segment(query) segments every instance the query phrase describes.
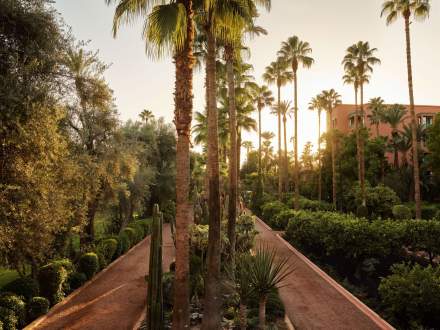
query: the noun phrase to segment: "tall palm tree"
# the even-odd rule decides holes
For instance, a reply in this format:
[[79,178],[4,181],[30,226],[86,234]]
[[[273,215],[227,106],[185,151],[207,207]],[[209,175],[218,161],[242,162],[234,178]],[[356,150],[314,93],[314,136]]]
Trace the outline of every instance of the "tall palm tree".
[[243,141],[241,145],[242,147],[246,149],[246,158],[249,159],[249,155],[251,151],[252,151],[254,147],[252,141],[250,141],[246,140],[248,141]]
[[262,186],[262,166],[261,162],[262,158],[262,141],[261,143],[262,135],[262,126],[261,113],[264,107],[271,106],[274,101],[274,99],[271,92],[266,85],[258,86],[260,85],[255,84],[253,90],[253,97],[254,101],[257,106],[258,114],[258,135],[259,139],[258,160],[258,182],[259,186]]
[[316,111],[318,116],[318,200],[321,201],[322,197],[322,175],[321,154],[321,114],[324,109],[323,105],[323,101],[321,97],[319,95],[311,99],[309,106],[309,110],[314,111]]
[[[333,89],[323,91],[319,97],[321,99],[323,108],[324,108],[330,118],[332,118],[332,114],[334,109],[336,105],[341,104],[341,96]],[[331,129],[332,159],[332,196],[333,206],[336,210],[337,204],[337,186],[336,163],[336,133],[332,123]]]
[[287,116],[291,114],[293,112],[293,108],[291,108],[291,102],[289,101],[281,101],[276,107],[278,112],[281,114],[283,123],[283,132],[284,150],[283,161],[284,181],[283,183],[284,187],[284,191],[288,191],[288,162],[287,139],[287,127],[286,129],[287,121]]
[[149,120],[150,120],[155,117],[154,116],[152,112],[152,111],[145,109],[139,114],[139,116],[143,122],[144,121],[147,124]]
[[[377,52],[377,48],[371,48],[368,42],[359,41],[358,43],[354,44],[348,48],[342,62],[346,71],[355,73],[357,78],[357,83],[359,87],[360,95],[360,129],[363,130],[365,121],[364,106],[364,86],[368,81],[368,74],[373,71],[373,65],[380,64],[380,60],[373,55]],[[358,147],[359,157],[360,181],[362,200],[362,205],[366,207],[365,171],[364,148],[364,142],[361,134],[359,134],[358,141],[359,139]]]
[[295,172],[295,191],[294,204],[295,210],[299,210],[299,173],[298,150],[298,78],[298,74],[297,74],[299,66],[301,65],[305,68],[310,68],[314,62],[314,58],[310,57],[312,50],[308,42],[302,41],[296,36],[291,36],[288,40],[283,42],[279,54],[283,60],[291,64],[294,86],[294,133],[295,137],[294,142]]
[[421,205],[420,182],[420,174],[418,158],[417,129],[417,120],[414,107],[414,99],[412,71],[411,46],[410,31],[411,18],[418,20],[424,20],[429,16],[430,8],[430,0],[388,0],[383,3],[381,14],[381,16],[386,15],[386,23],[388,25],[396,21],[399,16],[403,17],[404,21],[406,41],[406,52],[408,81],[408,85],[410,104],[410,109],[412,136],[413,162],[414,188],[414,195],[416,207],[416,218],[421,219]]
[[175,90],[175,122],[177,133],[176,161],[176,266],[174,292],[173,329],[189,328],[189,226],[191,222],[191,203],[189,198],[190,176],[190,138],[193,104],[193,68],[195,60],[193,54],[195,29],[194,22],[193,0],[164,1],[160,4],[152,0],[105,0],[107,4],[117,3],[114,18],[113,31],[115,37],[119,27],[122,23],[129,23],[140,16],[144,16],[146,21],[143,34],[147,41],[147,54],[154,57],[162,56],[170,53],[174,59],[176,71]]
[[392,132],[392,141],[394,152],[394,168],[398,168],[399,164],[398,155],[398,147],[400,138],[398,130],[398,126],[401,124],[405,117],[407,112],[405,106],[399,104],[396,104],[386,107],[386,109],[382,114],[382,121],[390,125]]
[[[279,170],[278,177],[278,194],[280,199],[283,191],[282,186],[283,176],[287,179],[287,172],[285,167],[282,171],[281,161],[282,157],[281,142],[281,114],[279,110],[281,103],[281,87],[285,86],[287,83],[292,81],[293,77],[292,72],[288,71],[289,63],[283,60],[279,57],[276,61],[272,62],[269,66],[267,66],[263,75],[263,79],[268,85],[275,84],[277,87],[277,103],[278,129],[278,163]],[[286,189],[288,187],[285,185]]]
[[368,108],[370,109],[371,113],[368,117],[369,117],[370,123],[375,126],[376,130],[376,137],[379,137],[379,126],[382,120],[382,116],[384,111],[385,111],[386,105],[385,107],[384,101],[381,97],[371,98],[368,104]]

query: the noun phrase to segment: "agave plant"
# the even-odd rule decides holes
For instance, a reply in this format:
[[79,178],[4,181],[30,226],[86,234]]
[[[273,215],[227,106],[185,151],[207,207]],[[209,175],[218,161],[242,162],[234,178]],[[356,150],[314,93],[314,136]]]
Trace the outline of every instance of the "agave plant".
[[282,282],[294,271],[288,264],[288,258],[276,258],[276,250],[260,246],[256,251],[252,259],[252,263],[248,270],[250,277],[250,281],[253,292],[256,294],[259,300],[259,329],[265,329],[266,317],[266,309],[267,297],[272,290],[281,288],[283,286]]

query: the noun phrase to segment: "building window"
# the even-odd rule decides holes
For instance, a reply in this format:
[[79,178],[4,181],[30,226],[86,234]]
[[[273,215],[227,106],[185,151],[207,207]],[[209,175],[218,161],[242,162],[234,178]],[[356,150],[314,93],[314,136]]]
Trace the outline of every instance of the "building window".
[[335,119],[337,118],[333,119],[333,124],[332,122],[333,128],[336,128],[337,123],[337,119]]
[[354,117],[350,117],[349,120],[349,127],[351,128],[355,127],[355,119]]
[[422,115],[418,117],[418,120],[419,124],[427,127],[432,125],[433,123],[434,117],[431,115]]

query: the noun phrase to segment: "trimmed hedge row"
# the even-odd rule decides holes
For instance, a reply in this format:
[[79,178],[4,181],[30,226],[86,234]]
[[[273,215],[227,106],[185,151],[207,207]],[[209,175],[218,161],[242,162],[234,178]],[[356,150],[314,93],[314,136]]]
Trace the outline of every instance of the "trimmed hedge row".
[[4,287],[0,296],[0,329],[13,330],[20,328],[49,311],[49,307],[61,301],[67,294],[80,287],[111,262],[123,254],[149,234],[151,229],[149,220],[137,220],[132,222],[116,236],[107,237],[97,242],[95,251],[85,253],[79,258],[76,266],[68,259],[61,259],[53,260],[40,268],[37,281],[29,277],[18,278]]

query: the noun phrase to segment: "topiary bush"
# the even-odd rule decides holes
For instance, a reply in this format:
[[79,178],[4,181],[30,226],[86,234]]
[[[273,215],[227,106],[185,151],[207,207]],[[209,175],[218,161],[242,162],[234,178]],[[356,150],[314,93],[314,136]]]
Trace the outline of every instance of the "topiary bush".
[[122,232],[118,235],[117,240],[118,238],[118,244],[117,248],[116,253],[115,255],[118,257],[125,253],[130,249],[131,245],[130,239],[127,233],[126,232]]
[[30,322],[41,316],[49,312],[50,303],[46,298],[42,297],[33,297],[28,304],[28,321]]
[[273,201],[264,204],[261,209],[262,211],[262,219],[270,226],[272,226],[275,222],[275,216],[279,214],[280,212],[288,209],[288,207],[283,203],[279,201]]
[[[125,227],[121,232],[121,234],[125,234],[128,237],[129,241],[129,248],[130,248],[137,243],[138,234],[135,229],[134,229],[130,227]],[[126,252],[125,250],[124,254]],[[127,250],[128,252],[128,249]]]
[[284,209],[274,217],[274,219],[272,222],[272,228],[278,230],[283,230],[287,227],[289,220],[293,218],[295,215],[296,211],[295,211],[291,209]]
[[143,227],[144,233],[144,237],[150,234],[151,232],[151,220],[149,219],[146,219],[142,220],[136,220],[136,223]]
[[107,238],[100,241],[97,247],[97,252],[102,255],[103,259],[102,262],[100,259],[100,267],[103,268],[105,267],[113,260],[117,250],[118,244],[118,240],[115,238]]
[[132,245],[134,245],[141,241],[144,237],[144,227],[135,222],[131,222],[126,228],[130,228],[134,230],[134,241],[132,241]]
[[400,205],[395,205],[392,210],[393,215],[394,219],[399,220],[407,220],[412,218],[412,215],[411,211],[407,206],[398,204]]
[[69,276],[69,282],[71,290],[74,290],[80,287],[87,281],[87,277],[86,274],[79,272],[72,272]]
[[29,301],[33,297],[39,294],[38,282],[34,279],[30,277],[19,277],[2,288],[2,291],[7,292],[11,292],[19,296],[24,297],[25,301]]
[[14,312],[13,311],[9,309],[4,307],[0,307],[0,321],[2,324],[4,330],[16,330],[18,327],[18,319]]
[[63,285],[67,279],[68,274],[64,267],[58,263],[50,263],[40,268],[38,276],[38,281],[41,295],[49,300],[52,305],[56,304],[62,300],[64,296]]
[[91,279],[97,272],[99,269],[99,262],[97,254],[92,252],[90,252],[82,255],[79,260],[78,265],[78,271],[83,273],[86,275],[87,279]]
[[6,308],[12,311],[16,317],[17,319],[17,324],[21,327],[25,325],[26,321],[26,309],[24,301],[14,294],[10,293],[3,293],[0,297],[0,307]]
[[386,317],[400,328],[405,329],[436,329],[440,323],[440,267],[434,267],[429,266],[424,268],[417,264],[413,266],[406,264],[396,264],[391,269],[392,274],[382,279],[379,288],[379,292]]

